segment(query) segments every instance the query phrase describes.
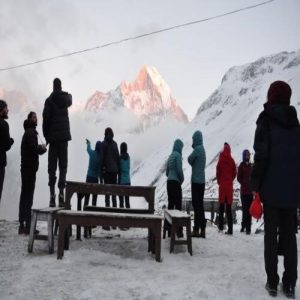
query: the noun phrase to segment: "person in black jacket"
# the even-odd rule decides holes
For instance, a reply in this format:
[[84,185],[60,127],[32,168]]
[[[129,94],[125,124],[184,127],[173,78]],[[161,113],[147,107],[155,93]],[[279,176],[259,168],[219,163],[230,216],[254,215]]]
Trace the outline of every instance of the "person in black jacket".
[[58,182],[59,194],[59,206],[64,207],[64,192],[67,169],[68,161],[68,143],[71,139],[70,126],[68,113],[68,109],[72,104],[72,95],[62,90],[60,78],[55,78],[53,82],[53,91],[50,96],[46,99],[43,112],[43,133],[47,143],[50,144],[48,156],[48,167],[50,194],[50,207],[55,207],[55,190],[56,176],[57,162],[59,166],[59,178]]
[[38,132],[36,131],[37,121],[37,116],[35,112],[30,112],[27,118],[24,122],[23,126],[25,131],[22,139],[21,148],[21,175],[22,183],[20,199],[19,208],[19,234],[29,234],[30,230],[31,216],[31,210],[33,202],[34,188],[35,190],[36,175],[39,165],[39,159],[38,155],[44,154],[47,150],[46,145],[38,144]]
[[6,156],[6,152],[10,149],[14,142],[14,140],[10,137],[9,130],[9,126],[5,119],[8,119],[8,114],[9,110],[8,109],[7,104],[4,100],[0,100],[0,202],[1,200],[2,192],[4,179],[5,175],[5,168],[7,164]]
[[[118,180],[119,166],[119,151],[117,143],[113,140],[114,134],[112,128],[105,128],[105,137],[102,143],[103,158],[102,167],[102,172],[105,184],[117,184]],[[105,194],[105,203],[106,207],[110,207],[110,196]],[[112,203],[113,207],[117,207],[116,196],[112,196]]]
[[254,164],[251,176],[251,187],[254,194],[259,191],[264,207],[264,222],[265,226],[264,247],[265,268],[267,276],[266,288],[270,295],[277,296],[277,286],[279,282],[279,277],[277,272],[278,256],[278,231],[284,239],[281,250],[284,257],[284,272],[282,277],[283,291],[288,298],[295,298],[295,288],[297,277],[297,245],[295,233],[295,215],[300,199],[300,128],[296,110],[290,103],[291,94],[292,92],[290,86],[286,83],[282,81],[275,81],[270,86],[267,96],[267,102],[264,106],[264,110],[258,117],[254,143],[255,156],[254,157]]

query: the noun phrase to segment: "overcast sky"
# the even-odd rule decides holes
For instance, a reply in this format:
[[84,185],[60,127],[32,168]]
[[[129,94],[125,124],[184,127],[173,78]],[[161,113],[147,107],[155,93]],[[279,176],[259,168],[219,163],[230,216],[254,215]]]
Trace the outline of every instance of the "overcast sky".
[[[283,51],[292,51],[300,49],[300,20],[299,16],[300,0],[276,0],[269,4],[222,18],[171,31],[78,55],[36,65],[0,73],[0,87],[22,90],[28,98],[42,103],[51,91],[53,77],[61,77],[64,89],[72,93],[74,101],[86,100],[96,89],[105,92],[115,88],[122,80],[132,81],[137,75],[140,68],[145,64],[155,66],[169,85],[175,98],[191,120],[200,105],[219,85],[224,74],[230,67],[250,62],[263,56]],[[24,1],[14,0],[0,0],[0,68],[7,67],[99,45],[175,25],[209,17],[263,2],[266,0],[96,0],[28,0]]]

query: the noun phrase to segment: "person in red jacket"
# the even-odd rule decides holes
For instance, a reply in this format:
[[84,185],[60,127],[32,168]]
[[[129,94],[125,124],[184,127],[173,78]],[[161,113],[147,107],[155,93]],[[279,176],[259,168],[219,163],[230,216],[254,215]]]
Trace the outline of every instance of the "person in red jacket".
[[226,206],[226,214],[228,226],[228,231],[224,233],[232,235],[233,231],[233,224],[231,206],[233,199],[233,182],[236,176],[236,165],[231,155],[231,149],[228,143],[224,143],[224,148],[220,155],[216,170],[217,184],[218,182],[219,188],[219,230],[223,232],[224,226],[224,216],[225,204]]
[[250,178],[252,169],[252,165],[250,162],[250,153],[247,149],[243,151],[243,160],[240,164],[238,168],[238,172],[237,179],[241,186],[240,191],[242,206],[242,210],[243,212],[242,217],[241,232],[244,232],[246,228],[246,234],[250,234],[251,232],[251,216],[249,212],[249,209],[253,199],[253,195],[251,190],[250,187]]

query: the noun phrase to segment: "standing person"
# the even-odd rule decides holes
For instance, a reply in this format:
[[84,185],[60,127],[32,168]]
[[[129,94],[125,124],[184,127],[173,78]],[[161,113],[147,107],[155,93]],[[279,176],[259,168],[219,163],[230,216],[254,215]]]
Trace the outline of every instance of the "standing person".
[[242,206],[242,219],[241,230],[239,231],[244,232],[245,228],[246,230],[246,234],[250,234],[251,232],[251,216],[249,212],[250,207],[253,199],[253,196],[250,187],[250,177],[252,169],[252,165],[250,162],[250,155],[251,157],[249,150],[245,149],[247,150],[244,150],[242,156],[243,160],[240,164],[238,168],[238,172],[237,179],[241,186],[240,190]]
[[[183,143],[180,139],[176,139],[174,143],[173,149],[168,159],[166,171],[167,181],[168,206],[168,209],[174,209],[181,210],[182,206],[182,190],[181,186],[184,180],[184,176],[182,168],[182,155]],[[182,227],[178,229],[177,234],[178,237],[183,237],[183,231]],[[170,236],[170,226],[166,221],[165,225],[167,228]]]
[[9,126],[6,120],[4,119],[8,119],[8,114],[9,110],[8,109],[7,104],[4,100],[0,100],[0,202],[1,200],[2,192],[5,174],[5,168],[7,164],[6,153],[11,147],[13,145],[14,141],[10,136],[9,131]]
[[[117,184],[118,180],[119,166],[119,151],[117,143],[113,140],[114,134],[112,129],[108,127],[105,130],[105,136],[104,140],[102,144],[103,152],[103,159],[102,170],[105,184]],[[110,207],[110,196],[105,194],[105,203],[106,207]],[[116,196],[112,194],[112,206],[117,208]]]
[[43,112],[43,133],[48,145],[49,143],[48,163],[48,167],[50,195],[50,207],[56,207],[55,198],[55,188],[57,163],[59,166],[59,178],[58,182],[59,194],[59,206],[64,208],[64,192],[66,177],[68,162],[68,143],[71,139],[70,126],[68,113],[68,109],[72,104],[72,95],[62,90],[61,81],[59,78],[55,78],[53,82],[53,91],[50,96],[46,99]]
[[42,144],[38,144],[38,132],[36,131],[37,123],[37,116],[35,112],[30,112],[27,118],[24,122],[23,126],[25,131],[23,135],[21,146],[21,179],[22,183],[19,207],[19,224],[20,222],[18,233],[21,234],[29,234],[30,230],[31,218],[31,210],[32,206],[35,187],[36,177],[36,173],[39,167],[39,155],[43,154],[47,151],[46,146]]
[[257,121],[257,125],[255,133],[254,146],[255,153],[253,170],[251,176],[251,187],[254,194],[258,191],[264,206],[264,250],[265,268],[267,276],[266,288],[270,295],[277,296],[277,286],[279,282],[279,277],[277,272],[278,258],[278,241],[277,237],[279,228],[283,238],[281,251],[284,257],[284,272],[282,278],[282,286],[284,294],[289,298],[295,298],[295,287],[297,279],[297,243],[295,233],[295,214],[300,201],[300,155],[300,128],[296,110],[290,103],[292,91],[290,87],[286,82],[280,81],[275,81],[270,86],[267,95],[267,103],[264,104],[264,109],[260,114]]
[[[87,138],[86,142],[87,146],[87,150],[89,157],[89,162],[86,180],[87,183],[98,183],[98,182],[102,183],[101,167],[102,163],[102,145],[101,141],[97,141],[95,146],[95,150],[91,150],[91,143]],[[96,207],[97,201],[97,194],[94,194],[92,198],[92,205]],[[87,206],[89,203],[89,195],[88,193],[85,197],[84,206]]]
[[[193,151],[188,158],[188,162],[192,167],[192,175],[191,179],[192,189],[192,202],[194,210],[194,226],[192,234],[193,237],[198,237],[205,238],[205,234],[206,224],[205,214],[203,204],[204,193],[205,187],[205,175],[206,155],[205,150],[203,144],[203,139],[201,131],[197,131],[192,135],[193,142],[192,146],[194,150]],[[199,233],[199,228],[201,228],[201,233]]]
[[223,231],[224,227],[223,222],[224,224],[224,211],[226,205],[226,215],[228,226],[228,230],[224,233],[232,235],[233,233],[233,224],[231,207],[233,199],[233,182],[236,176],[236,165],[231,155],[231,149],[229,144],[225,142],[224,148],[220,155],[218,163],[216,172],[217,182],[219,186],[219,230]]
[[[120,153],[119,172],[119,184],[124,185],[131,185],[130,174],[130,157],[127,151],[127,143],[123,142],[120,146]],[[124,196],[120,195],[119,197],[120,205],[121,208],[124,208]],[[130,208],[129,196],[125,196],[125,206],[126,208]]]

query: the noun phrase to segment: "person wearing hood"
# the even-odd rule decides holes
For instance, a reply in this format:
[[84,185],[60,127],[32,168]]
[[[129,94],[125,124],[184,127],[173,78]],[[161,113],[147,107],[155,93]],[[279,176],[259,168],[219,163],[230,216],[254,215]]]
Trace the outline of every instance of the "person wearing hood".
[[226,205],[226,215],[228,226],[228,230],[224,233],[231,235],[233,234],[233,223],[231,207],[233,199],[233,182],[236,176],[236,165],[231,155],[231,149],[229,143],[224,143],[224,148],[219,157],[219,160],[217,164],[216,170],[216,174],[217,182],[219,186],[219,224],[218,226],[220,231],[223,231],[224,227],[224,211]]
[[246,234],[250,234],[251,232],[251,216],[249,212],[250,207],[253,199],[253,195],[250,188],[250,177],[252,170],[252,165],[250,162],[250,155],[251,157],[249,150],[247,150],[247,149],[243,151],[242,156],[243,160],[240,164],[238,168],[238,172],[237,179],[241,186],[240,191],[242,207],[242,219],[241,230],[239,231],[244,232],[246,229]]
[[[194,150],[188,157],[188,162],[192,168],[191,182],[192,202],[194,210],[194,227],[192,233],[192,237],[198,237],[205,238],[205,234],[206,224],[205,214],[203,204],[204,193],[205,187],[205,173],[206,157],[206,153],[203,144],[203,139],[201,131],[197,131],[192,135],[193,142],[192,146]],[[199,229],[201,229],[201,233],[199,233]]]
[[[183,143],[180,139],[176,139],[174,143],[173,149],[167,161],[166,171],[167,181],[168,206],[168,209],[174,209],[181,210],[182,206],[182,190],[181,186],[184,180],[184,176],[182,166],[182,155]],[[178,237],[183,237],[183,229],[179,227],[177,234]],[[168,230],[168,234],[170,237],[170,223],[169,225],[166,220],[165,226],[166,226]]]
[[[102,160],[102,145],[101,141],[97,141],[95,146],[95,150],[91,150],[91,142],[87,139],[86,138],[87,152],[89,156],[89,162],[86,180],[87,183],[102,183],[102,176],[101,172]],[[92,205],[96,207],[97,201],[97,194],[94,194],[92,200]],[[89,204],[89,195],[88,193],[85,197],[84,206],[90,205]]]
[[[119,151],[117,143],[113,140],[114,135],[113,130],[109,127],[105,129],[105,135],[104,140],[102,144],[103,152],[103,158],[102,171],[104,179],[105,184],[118,184],[119,162]],[[106,207],[110,207],[110,196],[105,194],[105,203]],[[117,208],[116,196],[112,194],[112,206]]]
[[284,257],[284,270],[282,278],[282,286],[284,294],[289,298],[295,298],[295,287],[297,279],[297,244],[295,232],[296,220],[295,216],[300,200],[300,127],[296,109],[290,105],[290,101],[292,93],[291,87],[285,82],[281,81],[275,81],[270,85],[267,95],[267,101],[264,105],[264,109],[260,114],[256,123],[257,124],[254,141],[254,148],[255,152],[253,170],[251,174],[251,188],[254,194],[258,192],[263,203],[264,211],[264,250],[265,268],[267,276],[266,288],[269,294],[273,296],[277,296],[277,288],[280,279],[277,271],[278,265],[278,229],[283,239],[281,251]]
[[38,170],[39,166],[39,155],[44,154],[47,150],[46,145],[42,144],[38,144],[38,132],[36,131],[37,123],[37,116],[35,112],[30,112],[27,118],[24,122],[23,126],[25,131],[22,138],[21,147],[21,191],[19,207],[19,234],[29,234],[30,230],[31,218],[31,210],[33,203],[34,189],[35,191],[36,174]]
[[47,144],[49,144],[48,163],[48,168],[49,180],[48,184],[50,189],[50,207],[56,207],[55,199],[56,197],[55,191],[56,175],[57,163],[59,167],[59,178],[58,182],[59,194],[59,206],[64,208],[64,192],[68,162],[68,143],[71,139],[70,126],[68,111],[68,109],[72,104],[72,95],[62,90],[61,81],[59,78],[55,78],[53,82],[53,91],[50,96],[46,99],[43,112],[43,133]]
[[4,100],[0,100],[0,202],[1,200],[2,192],[5,174],[5,168],[7,164],[6,152],[10,149],[14,142],[14,140],[10,137],[9,130],[9,126],[6,120],[4,119],[8,119],[8,114],[9,110],[8,109],[7,104]]
[[[127,143],[123,142],[120,146],[120,151],[119,170],[119,184],[122,185],[131,185],[130,172],[130,157],[127,151]],[[122,208],[124,208],[124,197],[125,197],[125,207],[130,209],[130,205],[129,196],[123,196],[121,195],[119,196],[120,206]]]

